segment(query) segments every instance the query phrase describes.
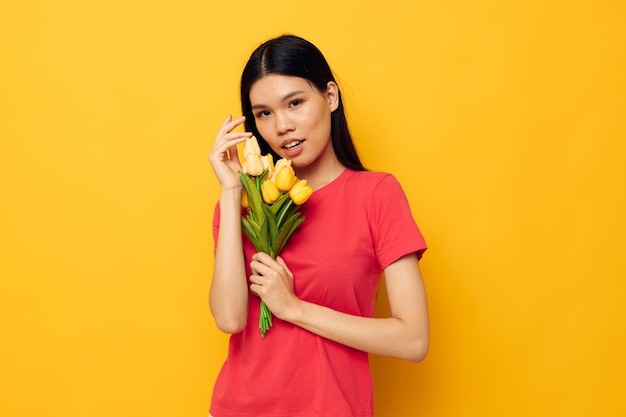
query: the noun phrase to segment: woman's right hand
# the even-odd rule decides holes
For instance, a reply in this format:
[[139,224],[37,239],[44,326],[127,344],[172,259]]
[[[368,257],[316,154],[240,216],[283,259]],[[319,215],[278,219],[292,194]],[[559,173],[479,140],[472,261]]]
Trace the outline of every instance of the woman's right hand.
[[222,191],[233,189],[241,189],[242,185],[238,173],[242,168],[239,160],[238,151],[236,145],[243,142],[248,138],[252,136],[252,132],[233,132],[234,129],[245,121],[245,117],[241,117],[237,119],[233,120],[231,115],[228,115],[217,134],[213,148],[208,158],[221,186]]

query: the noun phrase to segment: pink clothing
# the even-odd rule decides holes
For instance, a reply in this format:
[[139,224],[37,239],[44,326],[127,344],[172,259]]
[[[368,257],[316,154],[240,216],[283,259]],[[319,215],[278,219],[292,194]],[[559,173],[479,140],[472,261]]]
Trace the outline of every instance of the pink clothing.
[[[293,273],[296,295],[301,299],[353,315],[372,317],[379,279],[384,268],[406,254],[416,253],[420,256],[427,246],[412,217],[407,199],[396,179],[390,174],[346,169],[336,180],[315,192],[301,208],[306,219],[289,240],[281,255]],[[265,339],[260,338],[258,326],[259,298],[250,293],[247,327],[241,332],[231,336],[228,357],[215,384],[210,412],[217,417],[241,417],[262,416],[285,417],[373,417],[373,390],[367,353],[341,345],[276,318]],[[249,259],[256,251],[244,234],[244,250],[249,275]],[[219,210],[215,210],[214,233],[216,238],[219,225]]]

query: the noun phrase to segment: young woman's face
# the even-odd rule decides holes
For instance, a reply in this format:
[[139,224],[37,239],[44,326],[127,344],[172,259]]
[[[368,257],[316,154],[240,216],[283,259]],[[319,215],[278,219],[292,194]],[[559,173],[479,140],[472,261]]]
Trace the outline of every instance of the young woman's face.
[[336,159],[332,146],[330,137],[331,127],[331,113],[338,107],[338,94],[337,85],[333,82],[329,82],[326,91],[320,92],[304,78],[274,74],[269,74],[255,82],[251,87],[249,96],[257,128],[260,134],[280,157],[291,159],[295,168],[311,166],[311,164],[323,162],[324,159]]

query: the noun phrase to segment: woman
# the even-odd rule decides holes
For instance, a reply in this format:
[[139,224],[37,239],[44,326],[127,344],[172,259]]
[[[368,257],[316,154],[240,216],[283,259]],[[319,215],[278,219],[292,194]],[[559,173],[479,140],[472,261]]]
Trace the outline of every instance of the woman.
[[[340,92],[328,64],[319,50],[306,40],[293,36],[282,36],[265,42],[254,51],[243,72],[241,82],[242,117],[234,120],[228,115],[218,133],[209,159],[221,186],[221,194],[214,221],[216,243],[214,272],[210,295],[211,311],[219,329],[231,334],[228,357],[216,382],[212,398],[211,415],[215,417],[272,416],[368,417],[373,415],[373,392],[367,352],[419,362],[425,357],[429,343],[429,328],[426,298],[418,263],[426,245],[412,217],[406,197],[394,177],[388,174],[365,171],[358,157],[347,126]],[[236,145],[253,135],[257,136],[263,153],[272,152],[275,159],[289,158],[298,178],[306,179],[315,192],[300,209],[306,219],[293,235],[277,259],[256,251],[242,232],[240,224],[242,185],[237,173],[241,169]],[[381,272],[385,275],[391,318],[374,318],[374,300]],[[265,302],[276,318],[266,339],[261,339],[257,325],[260,300]],[[244,123],[246,132],[234,132],[235,128]]]

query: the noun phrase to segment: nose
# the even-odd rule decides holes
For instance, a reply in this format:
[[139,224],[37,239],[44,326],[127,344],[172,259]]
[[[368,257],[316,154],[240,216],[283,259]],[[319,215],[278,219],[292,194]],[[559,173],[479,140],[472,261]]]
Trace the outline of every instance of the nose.
[[275,127],[277,135],[282,135],[286,133],[294,130],[293,122],[287,112],[275,112]]

